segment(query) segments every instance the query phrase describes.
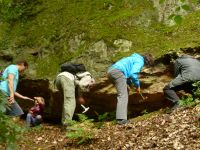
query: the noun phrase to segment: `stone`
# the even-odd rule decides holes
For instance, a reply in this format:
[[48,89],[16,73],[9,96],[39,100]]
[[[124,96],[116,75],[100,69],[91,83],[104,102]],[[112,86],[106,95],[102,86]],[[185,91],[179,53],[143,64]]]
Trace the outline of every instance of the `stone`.
[[107,52],[107,46],[105,42],[103,41],[105,40],[100,40],[102,41],[99,41],[95,43],[89,47],[89,51],[96,53],[101,57],[99,58],[103,58],[104,59],[108,57]]
[[153,76],[151,75],[157,76],[161,75],[167,72],[167,67],[165,65],[161,64],[157,65],[153,67],[149,68],[144,68],[141,72],[141,74],[146,75],[148,75]]
[[76,35],[72,40],[71,38],[68,42],[69,46],[69,51],[73,52],[74,51],[78,49],[83,45],[84,45],[85,41],[83,40],[82,40],[85,35],[83,32],[82,34]]
[[124,52],[129,52],[132,47],[132,41],[129,41],[125,39],[118,39],[116,40],[115,40],[113,44],[117,47],[117,51]]

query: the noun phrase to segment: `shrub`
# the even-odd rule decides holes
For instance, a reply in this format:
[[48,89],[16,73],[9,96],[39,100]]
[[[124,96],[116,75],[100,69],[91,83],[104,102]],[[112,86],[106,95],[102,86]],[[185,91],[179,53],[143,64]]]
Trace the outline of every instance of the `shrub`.
[[22,128],[17,125],[17,124],[13,122],[12,118],[9,118],[11,117],[5,115],[4,113],[6,109],[6,106],[7,102],[3,101],[3,99],[1,95],[0,96],[0,144],[4,146],[9,150],[13,150],[18,149],[16,144],[16,140],[19,138],[21,131],[22,133]]
[[72,131],[67,133],[67,137],[71,139],[75,139],[78,145],[83,144],[88,142],[94,138],[94,133],[91,131],[86,130],[82,128],[77,128],[76,131]]
[[182,106],[190,106],[188,107],[192,106],[195,106],[196,104],[192,96],[187,96],[186,98],[183,98],[179,101],[179,105]]
[[193,91],[195,96],[198,97],[200,96],[200,81],[198,81],[193,84],[193,85],[195,89],[194,91]]
[[194,83],[193,86],[194,86],[193,95],[189,95],[189,96],[183,98],[179,101],[179,105],[182,106],[195,106],[196,104],[195,100],[197,100],[199,98],[200,94],[200,81],[198,81]]

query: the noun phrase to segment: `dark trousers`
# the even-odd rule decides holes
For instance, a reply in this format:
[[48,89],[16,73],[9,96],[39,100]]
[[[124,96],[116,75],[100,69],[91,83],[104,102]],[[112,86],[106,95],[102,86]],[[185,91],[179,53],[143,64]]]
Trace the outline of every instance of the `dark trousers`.
[[171,87],[169,85],[165,86],[163,90],[164,92],[165,98],[170,101],[174,104],[177,104],[179,100],[179,98],[177,94],[175,93],[178,91],[183,90],[187,93],[189,93],[193,95],[193,91],[194,87],[191,85],[195,82],[187,82],[189,83],[184,83],[184,84],[173,87],[169,88]]

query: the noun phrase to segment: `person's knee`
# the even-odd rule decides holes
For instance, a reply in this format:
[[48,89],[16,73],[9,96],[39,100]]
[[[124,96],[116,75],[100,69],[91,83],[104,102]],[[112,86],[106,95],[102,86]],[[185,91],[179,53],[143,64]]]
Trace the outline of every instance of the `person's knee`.
[[36,118],[34,125],[39,125],[42,121],[42,116],[40,115],[38,115],[34,118]]
[[36,118],[38,120],[42,120],[42,116],[41,115],[37,115]]
[[163,91],[164,93],[169,90],[170,90],[170,89],[169,85],[166,85],[163,89]]
[[27,117],[31,118],[29,117],[32,117],[32,115],[33,114],[29,113],[28,112]]

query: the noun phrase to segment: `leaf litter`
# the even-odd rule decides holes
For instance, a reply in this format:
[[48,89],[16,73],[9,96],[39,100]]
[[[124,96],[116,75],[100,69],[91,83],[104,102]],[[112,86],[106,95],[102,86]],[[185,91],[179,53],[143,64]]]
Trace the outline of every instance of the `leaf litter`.
[[33,128],[25,132],[19,142],[20,150],[73,150],[141,150],[145,149],[152,150],[196,150],[200,149],[200,102],[195,107],[191,107],[181,108],[171,114],[161,113],[155,114],[148,117],[150,118],[141,119],[133,118],[135,119],[130,119],[130,123],[123,126],[117,125],[112,122],[105,122],[103,127],[99,129],[95,129],[97,131],[91,141],[87,143],[81,145],[77,145],[74,140],[70,139],[66,137],[66,132],[61,131],[61,126],[49,124],[45,123],[38,127]]

